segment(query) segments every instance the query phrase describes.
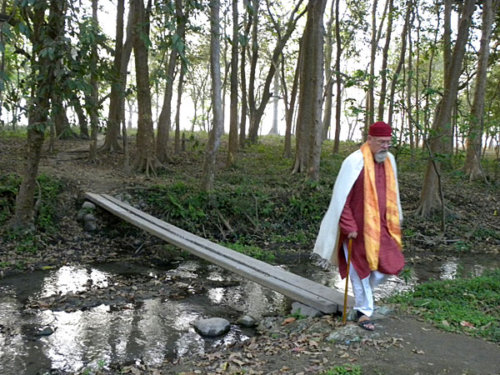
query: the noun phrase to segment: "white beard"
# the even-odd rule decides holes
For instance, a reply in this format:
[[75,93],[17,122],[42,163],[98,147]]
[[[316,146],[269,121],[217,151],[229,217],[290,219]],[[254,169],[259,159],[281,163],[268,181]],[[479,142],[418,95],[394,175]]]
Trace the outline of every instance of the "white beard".
[[388,153],[388,151],[380,151],[375,154],[374,153],[374,158],[377,163],[382,163],[386,160]]

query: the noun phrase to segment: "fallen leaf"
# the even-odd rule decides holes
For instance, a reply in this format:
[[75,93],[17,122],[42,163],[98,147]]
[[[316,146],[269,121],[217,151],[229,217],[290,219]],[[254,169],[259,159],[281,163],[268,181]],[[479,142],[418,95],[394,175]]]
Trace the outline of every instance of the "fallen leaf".
[[474,330],[475,326],[471,323],[466,321],[461,321],[461,326],[469,328],[473,328]]
[[244,362],[236,359],[232,359],[232,362],[236,364],[241,367],[246,363]]

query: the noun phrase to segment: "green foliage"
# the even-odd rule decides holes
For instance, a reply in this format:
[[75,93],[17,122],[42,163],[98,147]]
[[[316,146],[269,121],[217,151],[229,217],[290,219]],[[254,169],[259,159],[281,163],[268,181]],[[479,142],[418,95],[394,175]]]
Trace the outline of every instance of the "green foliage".
[[301,312],[300,307],[298,310],[291,314],[289,314],[289,317],[295,318],[296,320],[300,320],[305,319],[308,317],[306,316],[301,314]]
[[17,239],[16,240],[17,245],[16,248],[16,252],[21,253],[31,253],[33,254],[37,252],[38,246],[36,239],[33,235],[27,234],[29,235],[16,235]]
[[456,242],[455,242],[453,246],[454,250],[458,252],[470,252],[472,248],[472,244],[466,241],[460,240]]
[[478,227],[474,232],[473,234],[473,238],[480,240],[486,240],[491,238],[492,239],[500,240],[500,232],[496,230],[487,228]]
[[362,375],[362,371],[360,366],[354,365],[344,365],[340,366],[335,366],[332,368],[326,371],[321,373],[323,375]]
[[264,261],[269,263],[274,262],[275,258],[274,254],[270,252],[260,248],[258,246],[244,245],[237,243],[222,243],[222,245],[238,252],[249,256],[256,259]]
[[[39,175],[38,180],[40,190],[38,192],[40,203],[35,221],[35,225],[39,230],[47,232],[52,232],[56,230],[58,197],[62,191],[63,186],[61,181],[49,177],[45,175]],[[21,178],[15,174],[8,174],[0,176],[0,209],[0,225],[4,225],[12,216],[15,210],[16,198],[21,182]]]
[[468,279],[459,279],[431,282],[419,285],[412,291],[389,298],[390,301],[401,304],[402,308],[407,308],[421,315],[426,319],[435,323],[438,327],[447,331],[464,333],[474,336],[481,337],[494,342],[500,342],[500,311],[498,303],[500,299],[500,268],[476,278]]
[[407,267],[406,267],[400,272],[399,277],[401,278],[406,282],[404,283],[409,284],[413,276],[413,272],[411,268]]
[[58,197],[59,197],[63,189],[63,185],[60,180],[54,179],[42,174],[38,178],[38,183],[40,184],[41,192],[41,203],[35,221],[35,225],[41,230],[47,232],[52,232],[56,230],[56,225],[58,217],[57,212]]
[[[269,259],[269,242],[276,248],[286,247],[293,249],[302,247],[308,248],[316,236],[317,228],[329,202],[330,193],[313,187],[304,186],[302,180],[288,186],[285,181],[275,181],[270,177],[271,182],[266,185],[258,179],[232,179],[232,171],[225,180],[226,184],[220,186],[209,196],[193,187],[180,182],[137,192],[138,198],[147,202],[153,215],[195,234],[205,237],[211,233],[213,240],[234,244],[236,250],[255,257]],[[216,233],[221,233],[220,238]]]
[[18,175],[14,174],[6,174],[1,176],[0,177],[0,226],[4,225],[6,222],[12,215],[14,211],[15,203],[17,192],[21,182],[21,180]]

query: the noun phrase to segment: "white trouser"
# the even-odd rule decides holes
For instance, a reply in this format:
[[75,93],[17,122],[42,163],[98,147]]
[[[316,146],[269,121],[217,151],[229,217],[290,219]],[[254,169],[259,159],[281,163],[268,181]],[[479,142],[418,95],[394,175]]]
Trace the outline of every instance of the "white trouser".
[[[353,290],[355,301],[354,310],[359,311],[370,318],[374,311],[374,299],[373,292],[376,287],[387,280],[391,276],[377,271],[372,271],[368,277],[361,279],[354,268],[351,263],[349,270],[349,275]],[[347,242],[344,242],[343,246],[346,260],[348,259],[348,253]]]

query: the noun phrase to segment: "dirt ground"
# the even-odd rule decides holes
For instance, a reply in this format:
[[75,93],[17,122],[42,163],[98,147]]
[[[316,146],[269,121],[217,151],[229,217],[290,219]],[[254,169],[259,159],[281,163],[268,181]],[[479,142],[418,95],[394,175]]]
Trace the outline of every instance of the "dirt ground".
[[[168,366],[162,369],[162,373],[175,374],[184,372],[188,374],[231,373],[283,374],[319,374],[340,365],[361,367],[362,374],[386,375],[397,374],[405,375],[458,374],[500,374],[500,349],[498,345],[466,336],[446,333],[418,320],[414,317],[391,314],[390,316],[382,316],[376,319],[376,332],[366,332],[351,322],[344,328],[338,318],[334,320],[330,317],[319,318],[305,324],[306,328],[300,333],[292,334],[280,339],[272,339],[268,336],[262,336],[244,347],[191,360],[187,363]],[[327,340],[329,334],[324,330],[327,321],[330,325],[330,334],[346,332],[348,338],[361,337],[361,342],[331,341]]]
[[[284,325],[285,317],[278,318],[278,327],[282,326],[281,333],[266,331],[249,341],[231,348],[180,361],[176,363],[166,363],[161,368],[149,369],[140,365],[117,364],[103,373],[158,374],[218,374],[222,373],[271,374],[319,374],[337,365],[360,366],[363,374],[385,375],[478,374],[500,374],[500,346],[464,335],[450,334],[439,330],[413,316],[407,316],[393,312],[387,315],[378,315],[375,332],[366,332],[351,322],[345,327],[340,323],[340,317],[327,317],[297,321]],[[130,187],[147,186],[161,180],[140,175],[127,175],[122,170],[120,155],[100,155],[100,162],[96,165],[86,163],[88,144],[82,141],[57,142],[58,154],[50,155],[44,152],[39,172],[66,180],[69,188],[64,198],[72,205],[76,213],[76,202],[80,202],[84,192],[111,193],[126,192]],[[92,251],[69,254],[63,251],[57,253],[57,245],[52,246],[53,253],[33,261],[34,267],[52,257],[52,263],[104,261],[126,256],[127,248],[116,251],[116,244],[94,240],[93,249],[101,248],[97,254]],[[23,142],[7,142],[0,138],[0,173],[21,172],[25,154]],[[80,241],[90,241],[75,222],[74,217],[69,217],[61,224],[69,234],[64,248],[70,243],[77,247]],[[328,337],[334,332],[352,335],[341,341],[329,341]]]

